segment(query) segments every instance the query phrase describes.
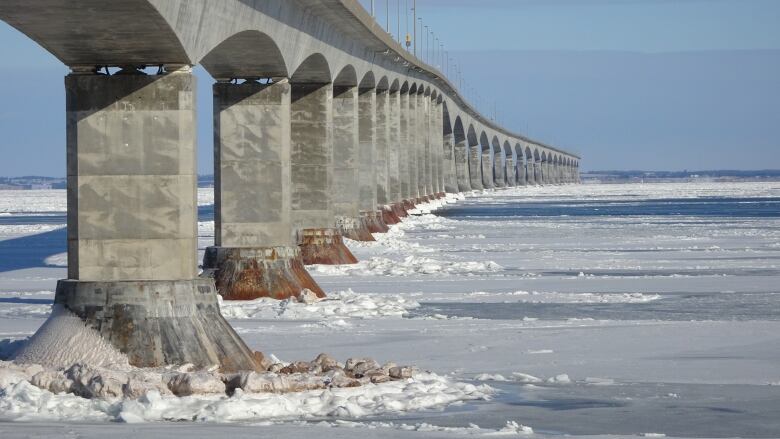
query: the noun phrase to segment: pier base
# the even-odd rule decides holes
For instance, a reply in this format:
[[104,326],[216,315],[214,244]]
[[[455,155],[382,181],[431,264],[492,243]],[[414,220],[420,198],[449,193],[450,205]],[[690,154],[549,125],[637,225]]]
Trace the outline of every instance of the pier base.
[[[254,355],[220,314],[214,283],[210,278],[174,281],[90,281],[62,280],[58,282],[54,305],[60,305],[84,321],[86,326],[96,331],[115,348],[127,356],[131,365],[138,367],[158,367],[191,364],[198,368],[207,368],[217,365],[224,371],[260,370]],[[48,326],[56,329],[59,323],[55,319],[68,318],[56,312],[16,355],[17,359],[31,363],[48,364],[56,350],[66,348],[56,345],[57,335],[44,329]],[[67,348],[90,350],[89,346]]]
[[313,265],[317,264],[326,265],[333,265],[354,264],[358,262],[357,258],[350,251],[343,242],[342,236],[337,229],[304,229],[299,234],[299,245],[303,262],[307,265]]
[[208,247],[204,259],[204,274],[215,279],[217,291],[225,300],[251,300],[266,297],[282,300],[292,297],[297,297],[303,290],[308,289],[315,293],[320,299],[326,297],[324,292],[305,269],[300,249],[287,247],[255,248],[240,248]]

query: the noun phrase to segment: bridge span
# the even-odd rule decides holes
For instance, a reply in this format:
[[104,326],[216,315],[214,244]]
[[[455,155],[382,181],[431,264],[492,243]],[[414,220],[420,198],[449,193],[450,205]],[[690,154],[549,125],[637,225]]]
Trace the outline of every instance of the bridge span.
[[[203,367],[219,363],[225,370],[256,369],[253,354],[219,313],[216,291],[229,299],[295,296],[305,289],[324,295],[303,265],[355,263],[341,237],[368,241],[402,218],[415,204],[451,193],[525,185],[578,183],[580,157],[505,129],[477,112],[441,72],[411,55],[382,30],[355,0],[4,0],[0,3],[0,18],[30,37],[71,69],[65,80],[68,196],[68,279],[58,282],[55,304],[80,317],[138,366],[192,363]],[[207,250],[199,276],[197,250],[196,101],[196,89],[192,66],[201,65],[214,79],[215,244]],[[32,359],[52,331],[39,331],[25,350]],[[56,325],[55,316],[44,325]]]

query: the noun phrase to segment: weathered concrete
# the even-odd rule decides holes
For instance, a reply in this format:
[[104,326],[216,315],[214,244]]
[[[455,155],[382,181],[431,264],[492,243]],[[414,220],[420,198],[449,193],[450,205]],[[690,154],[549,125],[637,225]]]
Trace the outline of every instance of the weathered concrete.
[[358,90],[356,85],[335,85],[334,89],[333,106],[333,187],[332,191],[333,205],[333,212],[335,216],[337,227],[344,236],[354,240],[365,241],[373,241],[374,239],[361,217],[358,202],[359,195],[358,176],[359,163],[358,120]]
[[[55,304],[61,305],[82,319],[87,326],[97,331],[118,350],[126,354],[131,364],[138,367],[159,367],[165,365],[193,364],[200,369],[219,364],[222,371],[259,370],[260,366],[252,353],[221,315],[217,300],[217,295],[212,279],[193,279],[172,281],[116,281],[102,282],[63,280],[58,282],[55,298]],[[29,351],[35,351],[35,339],[26,347]]]
[[353,264],[358,262],[355,257],[344,244],[341,234],[338,230],[330,228],[324,228],[322,229],[306,229],[299,233],[299,244],[302,259],[306,265],[313,265],[317,264],[326,265],[338,265]]
[[482,181],[482,165],[481,160],[482,156],[479,145],[469,145],[469,173],[470,185],[473,190],[480,190],[484,189]]
[[399,181],[400,185],[402,202],[411,200],[415,197],[412,192],[412,164],[411,153],[412,135],[410,115],[411,115],[410,104],[410,96],[407,90],[402,89],[400,93],[399,124],[400,128],[399,135]]
[[66,78],[68,206],[68,275],[70,279],[91,280],[163,280],[192,279],[197,277],[195,140],[194,77],[187,72],[158,76],[130,75],[124,76],[70,75]]
[[471,190],[471,186],[469,178],[469,168],[468,149],[465,138],[455,141],[453,153],[455,165],[455,176],[457,184],[457,188],[458,192],[467,192]]
[[514,158],[509,154],[506,158],[506,165],[505,163],[506,175],[505,179],[506,181],[506,186],[513,187],[517,186],[516,167],[514,162]]
[[482,183],[483,188],[490,189],[494,187],[494,179],[493,170],[494,166],[490,150],[483,150],[481,159]]
[[523,158],[521,153],[518,153],[518,160],[516,164],[517,180],[517,186],[527,186],[526,164]]
[[376,93],[376,106],[374,156],[374,164],[376,184],[376,196],[374,209],[382,210],[391,203],[389,195],[389,169],[390,131],[390,101],[389,90],[377,88]]
[[407,114],[408,129],[409,173],[409,183],[410,187],[409,198],[414,204],[422,196],[419,192],[419,150],[420,135],[418,127],[420,118],[418,109],[419,105],[416,88],[410,91],[409,96],[409,110]]
[[315,264],[344,264],[355,263],[356,259],[344,245],[339,231],[336,227],[332,206],[333,162],[332,137],[333,116],[332,99],[333,88],[331,84],[311,83],[305,82],[299,83],[293,82],[291,104],[291,132],[292,226],[295,231],[303,262],[308,265]]
[[204,257],[204,274],[215,279],[217,290],[227,300],[251,300],[263,297],[268,297],[280,300],[297,297],[306,289],[310,290],[320,297],[325,297],[325,293],[305,269],[301,255],[301,251],[298,247],[285,246],[273,248],[240,248],[208,247]]
[[506,165],[503,158],[502,159],[503,154],[499,149],[494,156],[494,187],[501,188],[506,186]]
[[425,95],[424,90],[419,90],[416,99],[417,103],[415,124],[416,128],[416,143],[417,189],[418,198],[427,201],[428,191],[428,179],[429,175],[426,168],[426,157],[429,139],[428,125],[429,107],[429,101]]
[[224,370],[253,369],[257,366],[252,354],[220,315],[213,279],[197,279],[197,185],[195,157],[195,79],[187,67],[164,75],[69,75],[66,79],[67,118],[68,220],[69,280],[58,283],[55,301],[79,316],[118,349],[128,355],[132,364],[146,367],[191,363],[204,368],[218,363]]
[[456,175],[456,164],[454,138],[454,133],[445,131],[443,139],[443,163],[442,168],[443,188],[445,192],[455,194],[461,191],[458,186],[458,179]]
[[291,148],[292,204],[292,225],[295,231],[310,229],[333,227],[332,192],[333,159],[332,142],[332,84],[292,83],[291,115]]
[[401,108],[400,91],[397,89],[390,89],[389,94],[388,112],[389,110],[388,129],[389,133],[388,142],[388,204],[395,206],[402,202],[403,198],[401,189],[400,170],[402,161],[401,152],[401,118],[400,114]]
[[264,85],[250,80],[241,84],[219,83],[214,85],[215,202],[215,246],[207,249],[203,264],[206,275],[215,277],[218,292],[227,299],[248,300],[264,297],[282,299],[297,296],[305,287],[324,297],[322,290],[305,271],[293,234],[291,223],[290,105],[291,91],[289,82],[284,80],[278,83]]

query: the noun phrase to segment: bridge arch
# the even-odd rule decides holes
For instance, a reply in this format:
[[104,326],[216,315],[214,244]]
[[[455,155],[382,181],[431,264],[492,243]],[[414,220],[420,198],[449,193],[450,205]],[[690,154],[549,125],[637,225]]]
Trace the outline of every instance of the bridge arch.
[[208,73],[214,78],[221,79],[244,78],[272,78],[279,77],[284,78],[288,77],[288,70],[283,56],[278,45],[269,35],[258,31],[249,30],[235,34],[215,47],[201,60],[201,64]]
[[324,55],[320,53],[314,53],[306,58],[298,67],[290,78],[291,83],[327,84],[332,82],[332,77],[330,67],[328,62]]

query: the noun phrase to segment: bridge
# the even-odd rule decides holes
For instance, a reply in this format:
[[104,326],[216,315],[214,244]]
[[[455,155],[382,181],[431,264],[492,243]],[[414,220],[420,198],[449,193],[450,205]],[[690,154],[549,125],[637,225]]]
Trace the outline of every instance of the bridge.
[[[216,293],[231,299],[295,296],[306,288],[320,296],[324,294],[303,267],[307,264],[340,264],[357,262],[341,239],[369,240],[403,218],[414,205],[452,193],[514,186],[577,183],[580,157],[505,129],[478,112],[439,70],[410,55],[353,0],[2,0],[0,18],[34,40],[71,69],[65,79],[68,198],[68,279],[59,281],[54,303],[81,318],[139,367],[189,363],[204,367],[218,363],[225,370],[252,370],[258,366],[252,352],[220,315]],[[197,246],[196,99],[214,99],[215,241],[203,260],[204,275],[199,275]],[[27,359],[45,362],[44,352],[53,331],[39,331],[23,351]],[[192,67],[200,64],[214,78],[213,97],[197,96]],[[57,313],[44,325],[56,325]]]

